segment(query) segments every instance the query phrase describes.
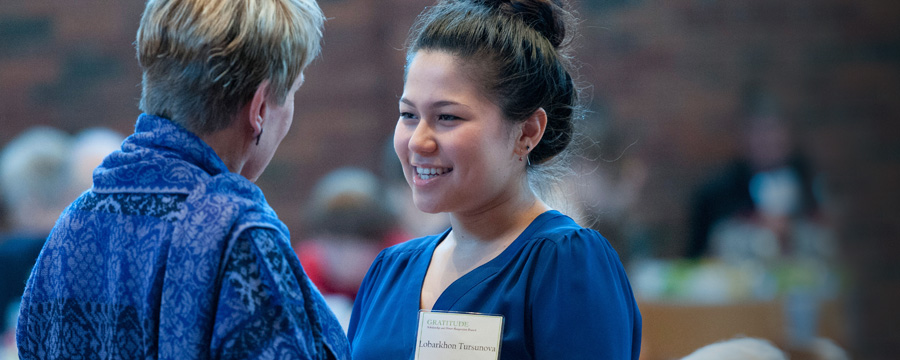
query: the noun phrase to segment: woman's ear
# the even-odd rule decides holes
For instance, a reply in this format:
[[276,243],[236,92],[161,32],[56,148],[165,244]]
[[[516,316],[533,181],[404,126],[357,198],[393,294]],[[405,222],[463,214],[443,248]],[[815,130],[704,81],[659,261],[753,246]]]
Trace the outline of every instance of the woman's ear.
[[249,113],[245,120],[252,130],[252,136],[255,137],[259,135],[263,130],[266,117],[267,107],[266,101],[270,87],[269,81],[265,79],[259,86],[255,92],[249,104]]
[[547,122],[547,114],[543,108],[537,108],[521,125],[521,135],[517,141],[516,152],[521,155],[525,156],[539,143],[545,131]]

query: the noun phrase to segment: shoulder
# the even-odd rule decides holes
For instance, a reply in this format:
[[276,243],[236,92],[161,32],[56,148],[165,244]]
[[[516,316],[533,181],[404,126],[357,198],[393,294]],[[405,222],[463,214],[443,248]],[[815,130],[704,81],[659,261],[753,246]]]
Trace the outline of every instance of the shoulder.
[[214,225],[230,227],[234,236],[250,228],[268,228],[282,232],[284,237],[289,237],[289,231],[267,202],[261,190],[256,185],[240,175],[232,173],[223,173],[207,178],[202,185],[187,199],[191,205],[189,211],[196,216],[203,216],[211,219]]
[[550,211],[538,218],[534,224],[538,226],[528,238],[524,248],[525,256],[533,261],[535,265],[546,270],[556,269],[568,271],[595,271],[599,266],[612,272],[617,273],[622,266],[619,256],[608,240],[597,231],[593,229],[583,227],[567,216],[555,211]]
[[382,250],[378,257],[380,259],[397,260],[407,258],[421,254],[425,252],[447,234],[448,230],[441,233],[412,239],[387,248]]
[[386,282],[392,286],[399,279],[406,279],[412,277],[413,272],[407,270],[423,267],[430,263],[431,251],[435,245],[447,232],[438,235],[432,235],[414,239],[392,246],[381,251],[374,260],[371,265],[361,288],[361,292],[365,292],[367,287]]
[[703,180],[695,190],[697,196],[705,196],[711,198],[715,198],[725,196],[724,194],[730,194],[743,189],[749,182],[753,174],[751,167],[747,161],[742,159],[735,159],[728,163],[723,165],[711,172],[709,176]]
[[[603,236],[595,230],[580,226],[570,218],[557,212],[555,216],[544,223],[529,240],[531,245],[527,250],[529,261],[533,263],[531,273],[538,287],[547,286],[558,289],[566,289],[563,293],[572,295],[575,299],[569,300],[584,299],[602,299],[613,298],[621,300],[620,305],[633,302],[632,292],[623,266],[617,253]],[[551,299],[560,294],[534,293],[535,298]]]
[[274,244],[285,240],[278,231],[270,227],[254,226],[250,226],[236,234],[237,240],[250,243],[258,247],[268,247]]
[[255,201],[264,200],[260,190],[256,185],[245,178],[237,174],[227,172],[214,175],[203,174],[195,179],[201,184],[192,195],[198,201],[222,203],[234,203],[241,206],[246,207],[250,205]]
[[[241,299],[241,303],[232,307],[242,309],[247,308],[252,313],[255,306],[262,306],[266,303],[281,302],[289,303],[302,302],[307,295],[303,295],[301,287],[305,285],[304,278],[299,262],[286,239],[277,231],[268,228],[254,227],[241,232],[228,248],[222,280],[231,288],[236,289],[233,299]],[[244,297],[251,294],[253,302],[248,303]]]
[[567,216],[557,211],[548,211],[535,220],[536,228],[530,238],[531,241],[541,242],[543,246],[564,247],[580,246],[588,244],[611,249],[606,238],[602,236],[599,232],[593,229],[583,227]]
[[[260,226],[249,226],[232,234],[232,241],[229,242],[227,251],[232,261],[259,261],[267,265],[279,267],[278,262],[289,257],[296,257],[296,253],[293,250],[290,245],[289,239],[274,227]],[[275,262],[275,264],[268,264],[271,262]]]

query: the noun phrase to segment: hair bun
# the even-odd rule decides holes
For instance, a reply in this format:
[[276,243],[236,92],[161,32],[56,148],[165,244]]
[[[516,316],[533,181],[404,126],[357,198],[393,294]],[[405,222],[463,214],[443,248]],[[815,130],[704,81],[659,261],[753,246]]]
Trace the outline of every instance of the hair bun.
[[483,3],[504,13],[520,17],[529,26],[536,30],[549,40],[554,47],[559,47],[565,38],[566,33],[565,24],[563,17],[563,6],[560,0],[483,0]]

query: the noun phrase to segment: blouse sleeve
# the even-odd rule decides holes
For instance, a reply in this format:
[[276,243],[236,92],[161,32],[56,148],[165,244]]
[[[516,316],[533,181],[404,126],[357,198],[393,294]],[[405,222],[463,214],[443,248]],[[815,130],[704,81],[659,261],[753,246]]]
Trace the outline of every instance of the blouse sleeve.
[[310,325],[318,320],[320,311],[298,262],[294,264],[286,254],[291,253],[275,230],[253,228],[242,232],[227,254],[225,268],[221,282],[211,348],[212,357],[219,358],[250,359],[261,358],[315,358],[326,351],[322,336]]
[[559,241],[546,241],[534,273],[534,289],[531,303],[533,342],[536,359],[638,359],[641,336],[641,319],[628,281],[618,256],[605,239],[593,230],[582,229]]

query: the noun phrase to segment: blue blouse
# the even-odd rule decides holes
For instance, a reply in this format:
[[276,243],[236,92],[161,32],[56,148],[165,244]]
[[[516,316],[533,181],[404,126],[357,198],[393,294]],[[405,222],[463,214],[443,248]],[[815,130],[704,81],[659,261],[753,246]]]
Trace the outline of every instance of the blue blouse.
[[[494,259],[464,275],[449,286],[438,298],[432,309],[438,310],[500,314],[505,317],[500,359],[638,359],[641,336],[641,317],[620,260],[606,239],[593,230],[580,227],[573,220],[557,211],[548,211],[536,218],[519,237]],[[373,263],[361,287],[355,302],[349,328],[352,355],[355,360],[382,359],[411,359],[414,354],[421,288],[435,248],[448,234],[448,229],[443,234],[419,238],[384,250]]]
[[289,243],[288,229],[277,217],[256,185],[239,175],[230,172],[215,152],[198,137],[168,120],[143,114],[138,120],[134,133],[95,170],[93,186],[64,211],[43,247],[24,291],[16,335],[20,356],[25,359],[85,358],[96,359],[140,358],[145,359],[282,359],[349,359],[349,347],[341,327],[302,268]]

